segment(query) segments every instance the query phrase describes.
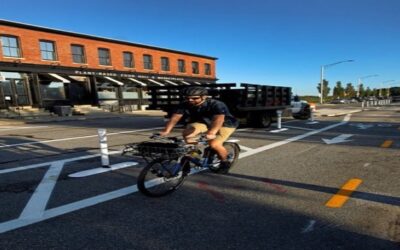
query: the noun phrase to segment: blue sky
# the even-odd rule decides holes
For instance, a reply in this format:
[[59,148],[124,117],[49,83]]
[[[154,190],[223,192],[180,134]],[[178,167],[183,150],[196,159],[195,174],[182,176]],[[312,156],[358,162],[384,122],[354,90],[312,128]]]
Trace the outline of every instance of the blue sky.
[[324,65],[350,59],[356,61],[349,63],[343,63],[327,68],[324,75],[332,89],[338,80],[344,84],[351,82],[355,85],[360,77],[377,74],[380,76],[364,78],[364,85],[373,88],[379,88],[384,81],[396,80],[382,85],[400,85],[400,0],[223,0],[95,0],[63,0],[56,1],[44,0],[14,0],[12,1],[1,1],[0,6],[2,10],[1,19],[123,40],[217,57],[217,76],[220,82],[242,82],[289,86],[293,88],[293,92],[302,95],[318,95],[316,85],[320,80],[320,67]]

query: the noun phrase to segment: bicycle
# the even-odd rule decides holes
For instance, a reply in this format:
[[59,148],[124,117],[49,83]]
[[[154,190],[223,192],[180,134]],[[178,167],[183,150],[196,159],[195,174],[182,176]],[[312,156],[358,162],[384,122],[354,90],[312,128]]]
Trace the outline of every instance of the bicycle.
[[[183,139],[175,137],[162,137],[158,135],[152,135],[148,141],[126,145],[123,151],[123,155],[141,156],[147,163],[147,164],[140,173],[138,178],[137,185],[140,192],[147,196],[154,197],[161,197],[176,191],[183,183],[186,177],[190,174],[191,170],[195,168],[199,170],[208,168],[211,172],[219,173],[226,172],[219,169],[220,162],[216,152],[208,146],[208,141],[204,135],[200,136],[196,144],[186,144]],[[230,139],[223,143],[228,152],[228,161],[230,161],[230,168],[232,168],[238,159],[240,148],[235,139]]]

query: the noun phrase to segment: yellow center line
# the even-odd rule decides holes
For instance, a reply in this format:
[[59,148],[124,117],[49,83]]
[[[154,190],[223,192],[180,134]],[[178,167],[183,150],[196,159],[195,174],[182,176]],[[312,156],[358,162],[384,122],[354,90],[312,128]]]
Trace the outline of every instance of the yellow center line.
[[339,208],[343,206],[346,201],[350,198],[350,196],[357,187],[362,183],[362,179],[353,178],[355,179],[351,179],[345,183],[339,191],[324,205],[331,208]]
[[383,142],[381,146],[383,148],[389,148],[393,143],[393,141],[391,140],[387,140]]

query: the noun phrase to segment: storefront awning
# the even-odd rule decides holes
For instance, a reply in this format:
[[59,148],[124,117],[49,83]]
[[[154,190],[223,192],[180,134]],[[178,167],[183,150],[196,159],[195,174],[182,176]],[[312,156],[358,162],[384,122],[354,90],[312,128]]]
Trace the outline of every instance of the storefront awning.
[[182,80],[181,82],[187,85],[191,85],[191,84]]
[[85,76],[79,76],[69,75],[67,76],[75,81],[84,82],[86,82],[87,77]]
[[64,83],[70,83],[70,81],[65,78],[64,78],[57,74],[53,73],[48,73],[50,76],[59,80]]
[[166,80],[164,81],[172,85],[176,86],[180,85],[176,83],[169,80]]
[[143,82],[133,78],[127,78],[130,80],[136,83],[137,83],[142,86],[147,86],[147,84]]
[[117,85],[123,86],[124,84],[124,83],[119,81],[115,79],[110,77],[104,76],[104,78],[109,80],[113,82],[119,84]]
[[152,79],[147,79],[147,80],[156,84],[160,86],[164,86],[165,85],[161,83]]

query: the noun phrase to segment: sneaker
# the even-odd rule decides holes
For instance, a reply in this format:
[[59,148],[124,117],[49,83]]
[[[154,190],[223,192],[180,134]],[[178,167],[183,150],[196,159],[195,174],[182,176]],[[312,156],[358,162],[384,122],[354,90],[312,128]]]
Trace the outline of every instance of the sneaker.
[[219,173],[225,174],[228,173],[231,166],[231,162],[227,161],[221,161],[219,167]]

